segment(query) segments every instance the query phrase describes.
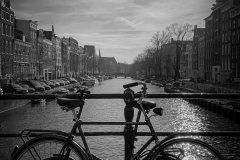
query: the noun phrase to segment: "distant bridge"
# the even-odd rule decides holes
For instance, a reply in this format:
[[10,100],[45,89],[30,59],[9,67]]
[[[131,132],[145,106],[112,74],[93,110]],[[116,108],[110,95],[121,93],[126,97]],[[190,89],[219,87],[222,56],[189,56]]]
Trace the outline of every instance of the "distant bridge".
[[116,77],[114,78],[122,77],[127,78],[131,78],[132,75],[129,73],[114,73],[116,74],[112,74]]

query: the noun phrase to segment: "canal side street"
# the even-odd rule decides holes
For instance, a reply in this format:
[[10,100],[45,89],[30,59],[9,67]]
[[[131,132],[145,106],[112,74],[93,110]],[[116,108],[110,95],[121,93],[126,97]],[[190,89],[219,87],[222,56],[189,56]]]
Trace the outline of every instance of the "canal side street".
[[[13,109],[26,105],[26,104],[31,103],[31,99],[23,99],[19,100],[0,100],[0,113],[3,113],[9,110]],[[62,87],[55,88],[42,92],[37,92],[33,94],[55,94],[59,92],[59,93],[62,92],[69,92],[69,90],[73,90],[78,88],[82,85],[79,82],[75,84],[71,84],[64,86],[60,86]],[[27,97],[30,94],[26,94]]]
[[[158,107],[162,107],[164,110],[162,117],[154,117],[150,119],[158,132],[180,132],[223,131],[239,131],[240,125],[231,120],[190,103],[180,98],[170,99],[172,98],[158,99],[152,98],[148,100],[156,102]],[[34,104],[29,103],[20,107],[8,111],[0,114],[0,133],[19,133],[24,129],[28,128],[49,129],[57,129],[67,132],[72,124],[72,117],[70,112],[63,112],[53,99],[45,103],[39,104]],[[124,121],[123,110],[125,105],[122,99],[87,99],[85,107],[84,107],[82,120],[92,122],[90,121],[101,122],[106,121],[113,122]],[[90,144],[90,147],[94,153],[102,158],[117,159],[123,159],[124,150],[124,142],[123,137],[117,137],[110,136],[106,137],[87,137]],[[207,142],[223,152],[236,153],[236,154],[240,153],[239,137],[197,137]],[[88,87],[92,94],[115,93],[123,93],[122,85],[136,81],[129,79],[117,79],[104,81],[93,87]],[[14,145],[20,145],[21,141],[20,138],[0,138],[0,154],[3,160],[7,159]],[[84,126],[84,131],[123,131],[123,126]],[[159,87],[149,84],[147,84],[149,94],[154,94],[163,93],[163,87]],[[139,137],[136,147],[140,147],[143,142],[145,142],[147,137]],[[133,87],[135,92],[139,91],[141,87]],[[140,127],[140,131],[147,131],[145,127]],[[80,140],[78,137],[77,139],[78,143]]]

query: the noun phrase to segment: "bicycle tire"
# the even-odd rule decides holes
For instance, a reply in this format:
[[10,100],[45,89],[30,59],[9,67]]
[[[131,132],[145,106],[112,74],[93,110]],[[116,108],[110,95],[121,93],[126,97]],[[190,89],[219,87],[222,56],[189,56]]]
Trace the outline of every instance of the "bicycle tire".
[[[47,135],[45,136],[38,137],[30,140],[26,143],[28,145],[22,145],[13,156],[11,160],[31,160],[36,158],[38,160],[38,159],[45,160],[65,160],[65,157],[59,158],[58,155],[64,144],[65,141],[66,143],[67,138],[62,136],[56,135]],[[88,160],[87,155],[82,147],[78,145],[75,141],[71,141],[68,146],[71,151],[68,160]],[[28,149],[29,147],[33,154],[33,157],[32,155]]]
[[224,160],[223,156],[214,148],[208,144],[202,141],[196,139],[186,138],[178,138],[176,139],[172,139],[165,142],[161,146],[156,145],[150,153],[147,159],[152,160],[166,160],[166,159],[163,158],[162,150],[166,154],[167,160],[220,160]]

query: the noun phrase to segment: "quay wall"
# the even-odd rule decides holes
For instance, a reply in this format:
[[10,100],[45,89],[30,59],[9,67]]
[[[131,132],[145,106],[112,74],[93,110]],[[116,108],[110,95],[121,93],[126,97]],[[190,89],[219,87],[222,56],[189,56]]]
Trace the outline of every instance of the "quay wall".
[[240,104],[239,102],[231,101],[220,101],[216,99],[199,99],[195,98],[197,99],[186,99],[186,100],[195,105],[197,105],[203,108],[213,112],[217,114],[225,117],[234,121],[238,123],[240,123]]

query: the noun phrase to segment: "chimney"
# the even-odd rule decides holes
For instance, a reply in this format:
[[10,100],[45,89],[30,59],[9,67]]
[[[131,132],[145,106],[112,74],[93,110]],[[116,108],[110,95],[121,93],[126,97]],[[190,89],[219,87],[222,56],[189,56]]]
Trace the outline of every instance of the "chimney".
[[25,35],[23,33],[22,37],[22,41],[26,42],[25,41]]

